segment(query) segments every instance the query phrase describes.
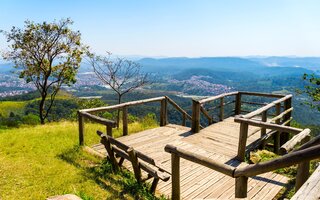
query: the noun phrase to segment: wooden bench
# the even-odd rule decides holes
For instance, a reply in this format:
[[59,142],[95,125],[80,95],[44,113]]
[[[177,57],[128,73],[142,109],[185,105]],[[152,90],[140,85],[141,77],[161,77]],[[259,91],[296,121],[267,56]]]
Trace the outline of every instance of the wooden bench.
[[[155,191],[159,180],[168,181],[170,178],[171,173],[167,171],[162,167],[156,163],[154,159],[136,150],[131,147],[126,145],[115,139],[97,130],[97,134],[101,137],[100,143],[103,144],[106,149],[108,154],[108,158],[109,158],[115,171],[118,171],[122,165],[125,159],[131,162],[136,180],[140,183],[145,181],[153,177],[153,181],[150,190],[153,194]],[[145,171],[148,175],[144,179],[142,176],[141,170]]]

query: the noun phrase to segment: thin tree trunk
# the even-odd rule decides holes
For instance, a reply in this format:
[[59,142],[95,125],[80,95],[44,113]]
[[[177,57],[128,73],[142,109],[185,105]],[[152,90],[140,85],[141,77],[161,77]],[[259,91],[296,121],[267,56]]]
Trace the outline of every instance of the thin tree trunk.
[[45,102],[46,98],[46,95],[41,95],[42,98],[41,99],[39,106],[39,115],[41,124],[45,124],[45,120],[44,113],[43,114],[44,110]]

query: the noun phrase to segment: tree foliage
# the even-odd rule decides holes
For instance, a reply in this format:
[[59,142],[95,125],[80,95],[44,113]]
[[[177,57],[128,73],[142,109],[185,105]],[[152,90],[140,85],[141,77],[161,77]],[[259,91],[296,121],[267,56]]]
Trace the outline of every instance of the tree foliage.
[[[86,48],[81,42],[81,35],[79,31],[73,31],[68,27],[74,23],[69,19],[64,19],[57,22],[55,21],[51,23],[44,22],[42,23],[35,23],[31,21],[25,21],[25,25],[24,28],[13,27],[9,32],[2,31],[10,44],[9,49],[3,56],[5,60],[12,61],[17,69],[20,77],[25,79],[27,83],[31,82],[34,84],[41,96],[41,99],[39,103],[39,115],[41,123],[44,124],[52,106],[56,95],[63,84],[70,86],[76,82],[76,74],[81,62],[82,56]],[[49,101],[46,101],[48,97]]]
[[317,108],[320,112],[320,77],[318,77],[314,74],[304,74],[303,79],[309,83],[305,86],[305,88],[304,92],[311,98],[311,102],[307,102],[307,104],[314,108]]

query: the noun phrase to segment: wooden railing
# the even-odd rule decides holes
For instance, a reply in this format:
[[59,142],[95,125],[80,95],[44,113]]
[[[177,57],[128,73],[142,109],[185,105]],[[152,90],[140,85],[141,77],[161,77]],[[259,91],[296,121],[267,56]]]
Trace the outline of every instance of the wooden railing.
[[[252,92],[238,92],[234,92],[226,93],[197,101],[198,100],[193,100],[192,111],[192,131],[195,133],[199,132],[201,127],[200,119],[202,114],[207,120],[209,125],[217,121],[213,120],[213,116],[208,113],[218,109],[218,117],[219,121],[223,121],[227,117],[234,115],[238,115],[244,113],[250,113],[250,111],[242,109],[243,104],[263,106],[270,105],[265,103],[257,102],[246,101],[242,100],[243,96],[254,96],[258,97],[277,98],[283,98],[285,95],[275,94],[260,93]],[[266,113],[262,113],[262,120],[266,122],[267,116],[276,116],[277,114],[273,114],[265,112]],[[216,102],[214,101],[219,101],[217,106],[210,107],[206,109],[204,108],[205,104]],[[234,106],[230,113],[226,114],[225,111],[225,106],[234,104]],[[227,97],[234,97],[234,100],[226,101]],[[289,105],[289,100],[286,105],[291,107],[291,101]],[[282,107],[280,104],[279,111]],[[263,128],[262,130],[263,134],[264,132]]]
[[[209,168],[231,177],[235,178],[235,198],[247,198],[247,193],[248,177],[251,177],[268,172],[281,168],[288,167],[297,164],[299,165],[296,180],[296,192],[306,180],[309,175],[309,162],[320,157],[320,136],[306,143],[296,150],[283,156],[266,162],[255,164],[251,164],[244,167],[235,167],[222,163],[216,162],[216,161],[201,155],[196,154],[185,150],[181,148],[166,144],[165,151],[171,154],[172,194],[172,199],[175,200],[180,199],[180,158],[182,158]],[[310,137],[310,129],[304,129],[296,135],[301,135],[300,139],[295,139],[289,141],[291,145],[284,145],[283,148],[301,143],[306,138]],[[296,132],[297,130],[292,129],[292,132]]]
[[84,119],[88,119],[92,121],[106,126],[107,135],[112,137],[113,136],[112,132],[112,128],[116,128],[117,124],[114,120],[108,120],[98,116],[94,113],[110,111],[114,110],[121,109],[122,113],[123,136],[128,134],[128,108],[134,106],[140,105],[142,104],[156,102],[160,102],[160,126],[165,126],[168,122],[167,111],[168,103],[172,105],[175,109],[181,113],[182,117],[182,121],[181,125],[186,126],[186,120],[192,120],[191,116],[170,98],[166,96],[161,96],[163,97],[159,97],[141,100],[128,102],[110,106],[96,108],[84,109],[78,111],[79,133],[79,141],[80,145],[84,145]]
[[[208,111],[212,111],[218,109],[219,109],[219,120],[221,121],[223,120],[225,116],[224,109],[225,106],[230,104],[235,103],[235,113],[239,113],[240,111],[240,93],[238,92],[232,92],[230,93],[225,93],[220,95],[207,98],[199,101],[193,100],[192,109],[192,132],[195,133],[199,132],[201,127],[200,122],[200,115],[202,114],[207,118],[209,126],[212,122],[213,124],[214,120],[212,115],[211,117]],[[216,101],[219,100],[219,105],[217,106],[212,107],[207,110],[204,108],[204,104],[215,101]],[[236,96],[236,100],[235,101],[225,102],[225,97],[229,97],[227,96]]]
[[[260,131],[260,139],[252,144],[250,148],[255,148],[259,146],[259,144],[263,148],[265,144],[268,139],[273,138],[274,142],[274,152],[279,154],[280,146],[287,142],[289,138],[289,133],[296,134],[302,130],[300,129],[289,127],[292,119],[291,114],[293,110],[291,103],[292,95],[287,95],[270,103],[254,111],[244,115],[237,115],[233,121],[240,123],[239,141],[237,158],[241,161],[244,161],[247,146],[246,146],[248,135],[248,129],[249,125],[260,128],[249,136]],[[274,107],[276,111],[276,115],[268,121],[268,111]],[[282,103],[284,104],[283,111],[281,111]],[[256,118],[261,115],[261,118]]]

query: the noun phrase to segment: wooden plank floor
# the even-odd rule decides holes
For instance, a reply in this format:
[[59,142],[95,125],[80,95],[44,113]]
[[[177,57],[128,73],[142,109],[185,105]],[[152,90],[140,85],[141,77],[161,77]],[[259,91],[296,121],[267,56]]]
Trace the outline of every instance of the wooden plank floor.
[[[239,133],[239,123],[235,123],[233,116],[220,122],[203,129],[198,133],[191,135],[190,128],[177,125],[170,124],[166,126],[144,131],[134,134],[118,138],[122,142],[148,155],[164,166],[166,170],[171,171],[171,158],[170,154],[165,152],[164,148],[166,144],[171,144],[187,150],[233,166],[246,165],[234,159],[237,152]],[[235,179],[200,165],[181,159],[180,163],[181,189],[181,195],[182,199],[233,199],[235,191]],[[248,186],[248,199],[273,199],[276,195],[287,182],[287,177],[270,172],[249,179]],[[169,197],[171,196],[171,180],[166,182],[160,181],[157,188],[158,192]],[[259,138],[259,132],[248,138],[247,145]],[[104,147],[98,144],[92,147],[97,151],[106,154]],[[129,161],[123,164],[130,170],[132,170]],[[255,130],[255,128],[249,128],[249,134]]]

